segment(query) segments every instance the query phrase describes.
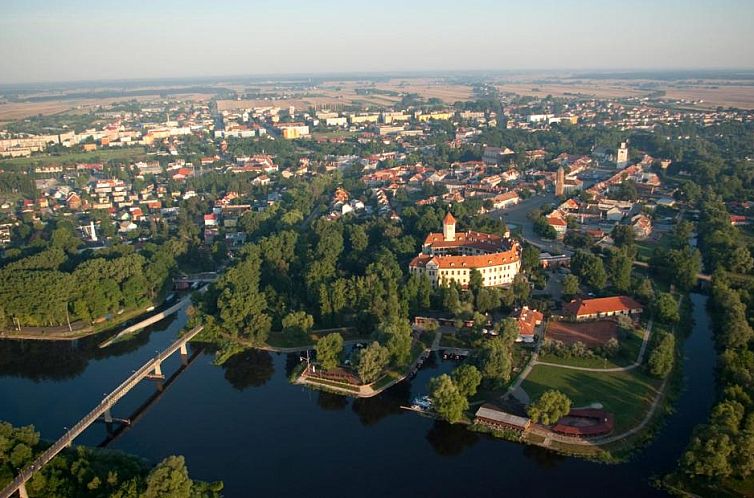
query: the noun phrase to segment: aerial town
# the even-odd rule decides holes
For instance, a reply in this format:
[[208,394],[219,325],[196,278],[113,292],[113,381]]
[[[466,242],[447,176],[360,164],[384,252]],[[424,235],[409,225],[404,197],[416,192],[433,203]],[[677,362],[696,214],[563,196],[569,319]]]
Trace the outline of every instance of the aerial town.
[[155,2],[124,5],[10,1],[0,10],[0,327],[0,498],[211,498],[257,496],[383,496],[753,497],[754,484],[754,57],[750,6],[740,2],[627,5],[612,2],[527,5],[472,2],[462,8],[444,0],[380,5],[296,2]]

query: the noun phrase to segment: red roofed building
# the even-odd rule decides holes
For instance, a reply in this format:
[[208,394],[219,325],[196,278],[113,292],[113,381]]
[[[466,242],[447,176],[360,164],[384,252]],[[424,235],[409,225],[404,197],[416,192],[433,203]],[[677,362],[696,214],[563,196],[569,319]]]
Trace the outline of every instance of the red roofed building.
[[551,214],[546,217],[547,222],[556,232],[558,237],[563,237],[567,230],[567,222],[556,212],[558,214]]
[[513,191],[509,191],[498,195],[492,198],[493,207],[496,209],[501,209],[518,204],[519,200],[519,196],[517,192]]
[[81,208],[82,202],[80,196],[75,192],[70,192],[66,200],[68,208],[73,210],[77,210]]
[[212,213],[213,214],[208,214],[204,215],[204,225],[207,226],[216,226],[217,224],[217,219],[216,215]]
[[583,438],[599,436],[611,433],[614,427],[614,419],[613,414],[601,409],[581,408],[579,409],[573,408],[566,416],[561,418],[552,428],[553,432],[564,435],[574,437]]
[[730,215],[730,221],[731,225],[736,226],[748,225],[749,221],[747,217],[746,216],[738,215]]
[[632,298],[625,296],[615,296],[611,297],[590,299],[577,299],[572,301],[564,306],[564,310],[566,315],[571,317],[578,321],[595,319],[622,315],[624,316],[639,315],[643,310],[643,306]]
[[519,335],[515,342],[521,342],[530,343],[534,341],[536,327],[542,323],[544,316],[541,312],[524,306],[520,311],[516,319],[519,330]]
[[517,243],[498,235],[469,231],[456,234],[454,217],[448,212],[443,221],[443,233],[429,233],[422,247],[422,252],[409,263],[409,271],[413,274],[426,275],[434,287],[454,281],[464,287],[468,286],[471,273],[474,268],[481,273],[484,287],[503,286],[511,284],[520,267],[520,247]]

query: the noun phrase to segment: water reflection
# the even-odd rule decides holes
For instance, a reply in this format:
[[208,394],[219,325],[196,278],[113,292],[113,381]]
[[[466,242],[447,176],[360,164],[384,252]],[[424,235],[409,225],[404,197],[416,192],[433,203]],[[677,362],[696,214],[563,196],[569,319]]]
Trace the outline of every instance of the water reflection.
[[358,398],[354,401],[352,409],[357,414],[362,425],[367,426],[372,426],[376,424],[381,420],[390,415],[399,415],[404,413],[400,406],[410,404],[411,386],[411,382],[405,381],[394,386],[377,396],[369,398]]
[[347,397],[337,394],[320,391],[318,391],[317,405],[324,410],[329,411],[340,411],[346,408],[349,400]]
[[99,348],[100,343],[117,332],[99,334],[72,341],[5,340],[0,341],[0,375],[27,378],[37,382],[47,380],[65,380],[75,378],[85,371],[90,360],[95,360],[126,355],[139,349],[149,342],[151,333],[167,329],[176,319],[175,315],[171,317],[115,343],[104,349]]
[[436,421],[428,432],[426,438],[437,454],[443,456],[455,456],[459,455],[467,448],[469,448],[476,444],[480,439],[478,434],[467,430],[466,426],[462,424],[451,424],[441,421]]
[[557,467],[566,461],[566,457],[560,454],[539,446],[529,445],[525,445],[523,451],[524,456],[533,461],[536,462],[537,466],[542,469],[551,469]]
[[274,367],[272,358],[269,352],[250,349],[251,350],[245,350],[230,357],[223,365],[225,379],[237,390],[243,390],[249,387],[259,387],[264,385],[272,378],[274,371]]
[[82,373],[86,368],[89,359],[80,349],[77,345],[70,341],[53,343],[38,341],[4,341],[0,342],[0,375],[6,376],[23,377],[39,382],[45,380],[62,380],[74,378]]

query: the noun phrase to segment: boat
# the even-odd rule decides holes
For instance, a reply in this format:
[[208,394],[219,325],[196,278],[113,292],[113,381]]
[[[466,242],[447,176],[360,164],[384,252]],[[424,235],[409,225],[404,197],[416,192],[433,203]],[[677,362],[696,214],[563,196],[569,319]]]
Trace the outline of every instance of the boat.
[[422,411],[427,411],[431,409],[432,405],[432,401],[430,397],[425,395],[426,396],[416,397],[412,402],[411,408],[415,410]]

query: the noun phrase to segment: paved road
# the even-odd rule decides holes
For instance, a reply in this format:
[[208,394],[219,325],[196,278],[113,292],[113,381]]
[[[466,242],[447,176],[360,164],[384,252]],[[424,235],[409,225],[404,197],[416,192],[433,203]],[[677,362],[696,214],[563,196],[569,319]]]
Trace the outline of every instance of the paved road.
[[570,255],[572,251],[568,250],[562,242],[544,239],[534,232],[533,226],[533,222],[528,218],[528,214],[533,210],[541,208],[544,204],[557,205],[557,200],[554,193],[547,193],[543,195],[536,195],[522,201],[515,206],[506,209],[490,211],[488,216],[505,221],[508,225],[515,225],[515,228],[519,229],[524,240],[538,247],[542,250],[554,254],[566,254]]

